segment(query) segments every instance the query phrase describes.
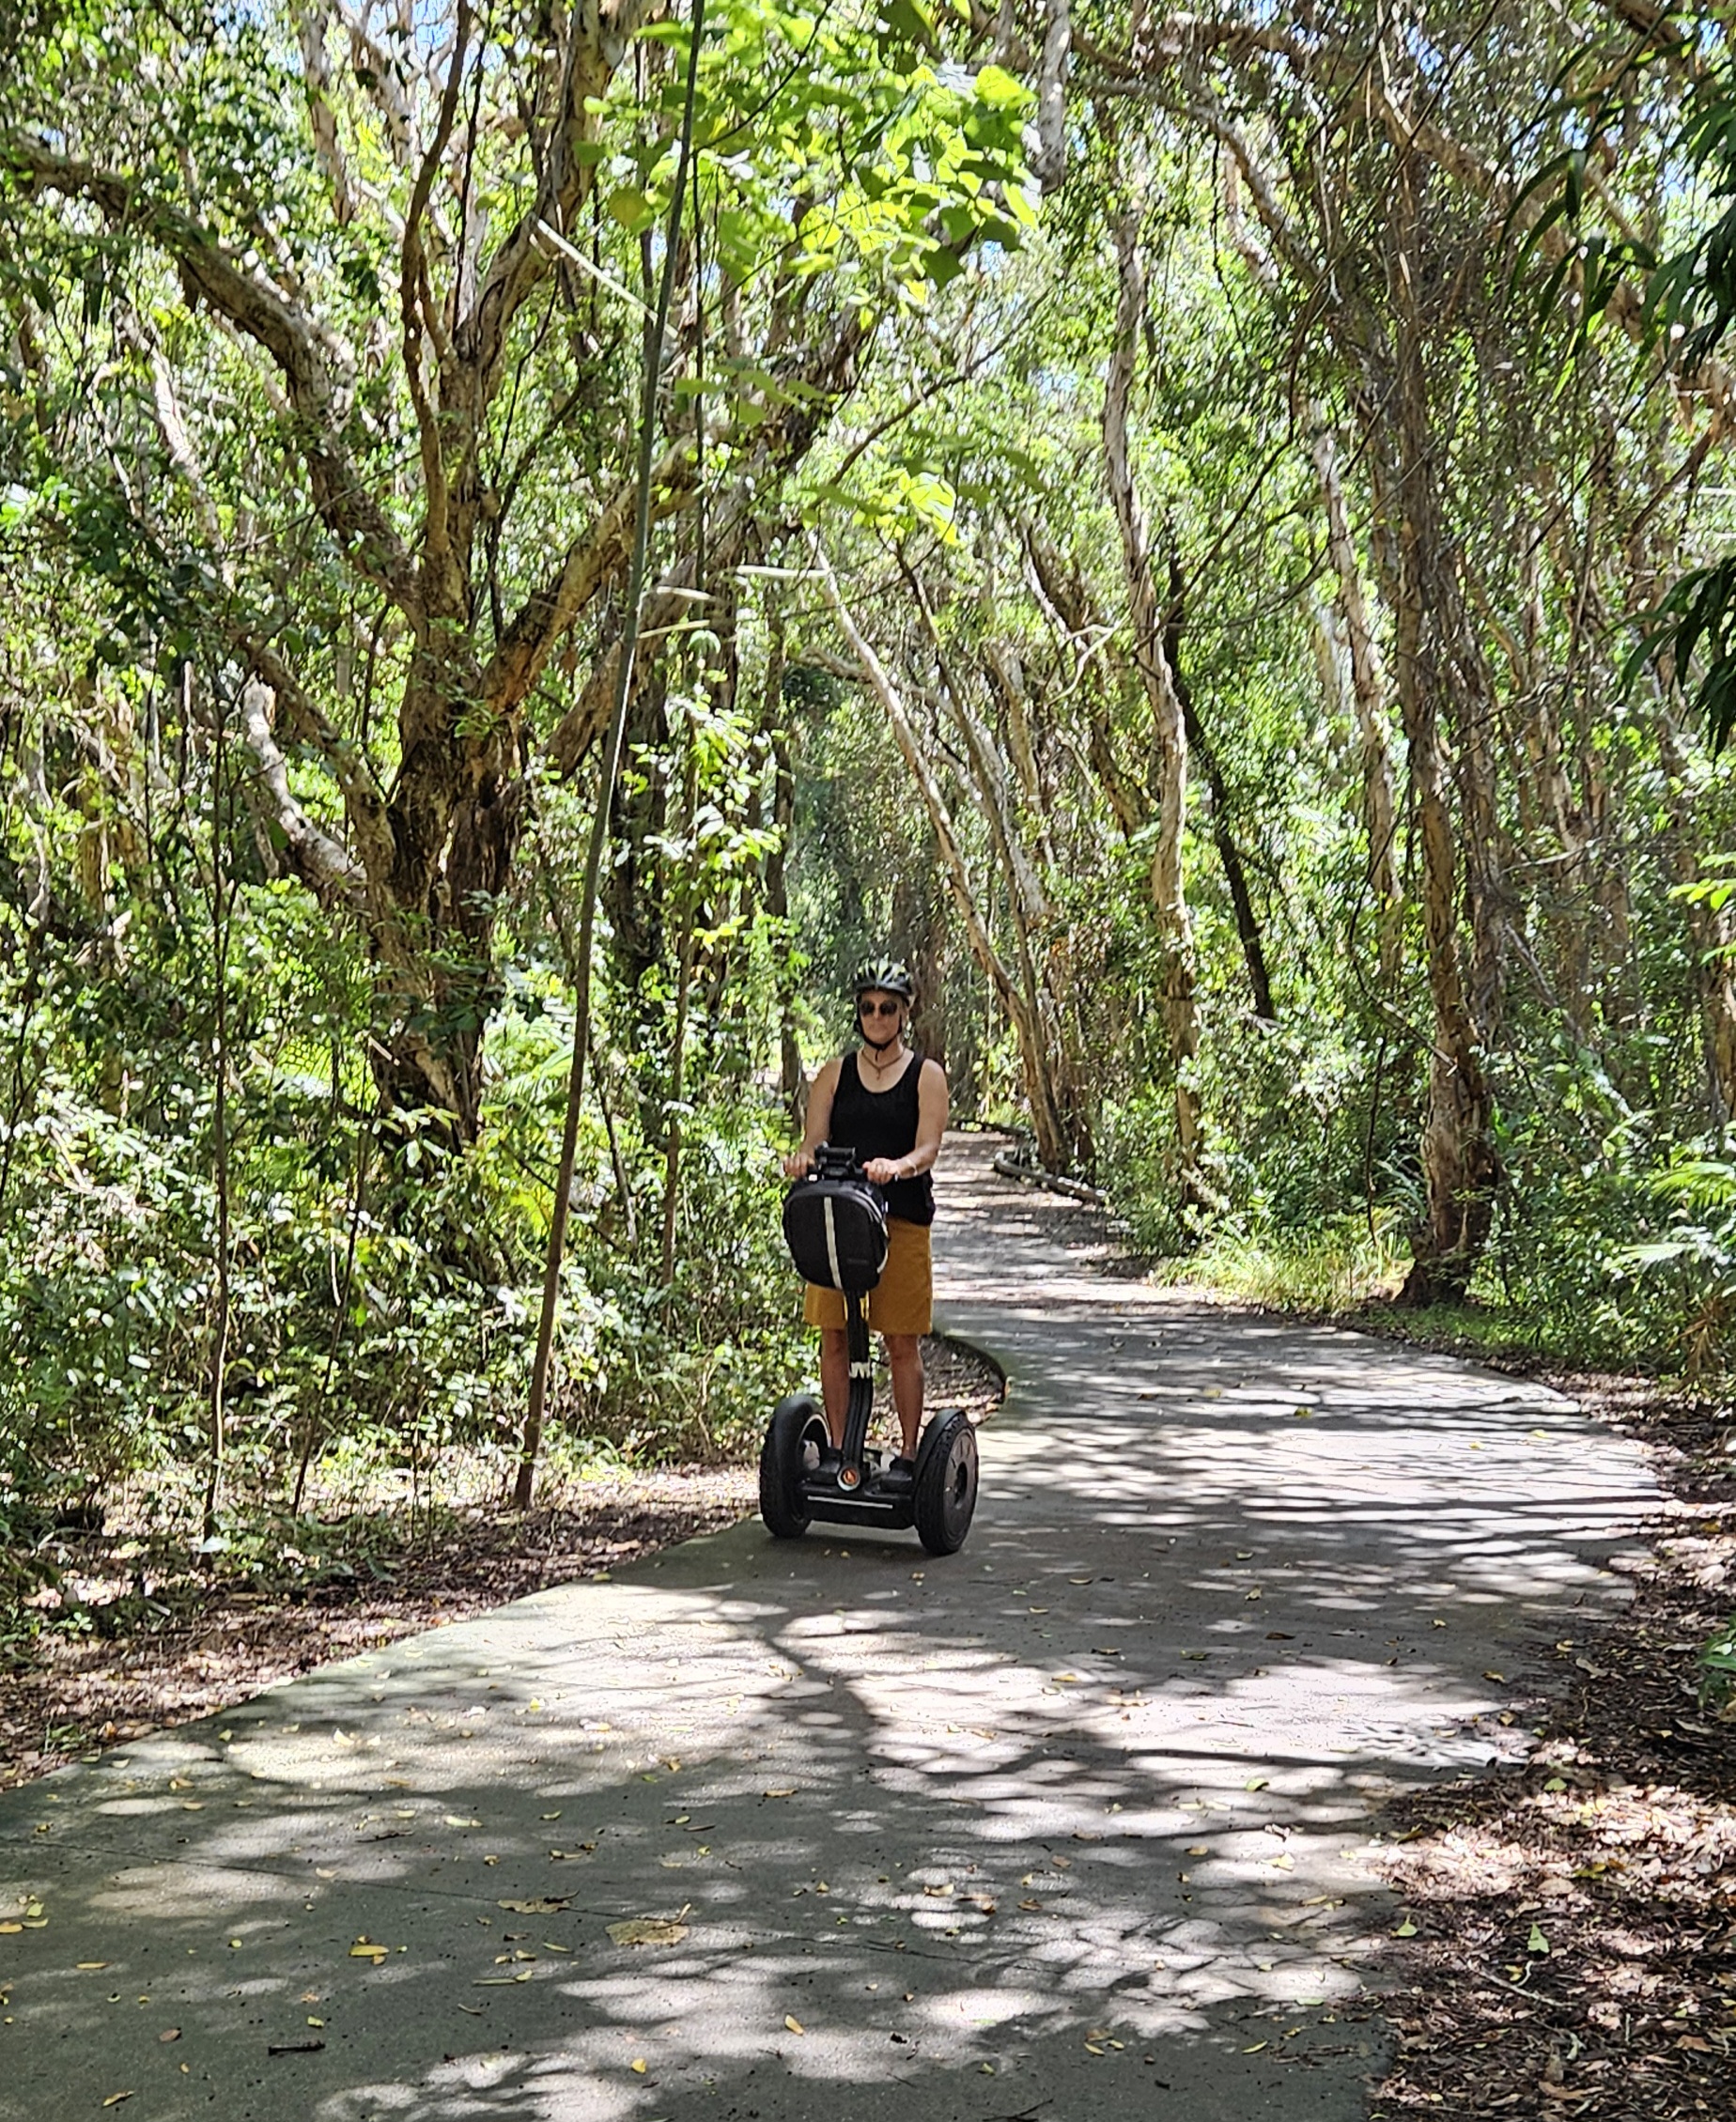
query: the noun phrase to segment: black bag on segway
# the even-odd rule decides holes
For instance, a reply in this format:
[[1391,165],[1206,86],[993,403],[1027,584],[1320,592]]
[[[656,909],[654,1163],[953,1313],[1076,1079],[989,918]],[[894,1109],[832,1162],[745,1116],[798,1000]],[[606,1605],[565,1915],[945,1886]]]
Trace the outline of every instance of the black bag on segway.
[[797,1182],[785,1197],[783,1218],[784,1236],[797,1270],[805,1281],[848,1293],[863,1294],[876,1287],[885,1265],[888,1250],[887,1215],[881,1195],[856,1169],[848,1153],[829,1152],[824,1145],[816,1156],[816,1173]]

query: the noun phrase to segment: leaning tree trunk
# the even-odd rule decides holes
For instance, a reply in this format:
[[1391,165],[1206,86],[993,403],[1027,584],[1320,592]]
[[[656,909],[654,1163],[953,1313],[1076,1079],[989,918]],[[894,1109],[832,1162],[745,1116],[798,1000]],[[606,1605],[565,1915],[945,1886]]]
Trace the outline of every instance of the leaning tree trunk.
[[927,810],[942,868],[964,926],[968,942],[1015,1032],[1039,1156],[1049,1169],[1063,1169],[1070,1157],[1069,1138],[1043,1022],[1029,1005],[1022,985],[993,943],[979,898],[973,890],[950,809],[925,747],[919,739],[898,689],[847,608],[829,560],[816,537],[813,549],[824,596],[885,714],[898,747]]

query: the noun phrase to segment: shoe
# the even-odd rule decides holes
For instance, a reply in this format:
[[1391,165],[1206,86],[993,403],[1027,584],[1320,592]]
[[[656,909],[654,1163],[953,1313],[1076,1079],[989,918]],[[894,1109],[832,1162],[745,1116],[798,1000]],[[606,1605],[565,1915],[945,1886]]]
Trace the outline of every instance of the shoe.
[[913,1460],[904,1456],[897,1456],[882,1471],[879,1485],[887,1489],[908,1490],[913,1484],[915,1468]]
[[810,1478],[815,1481],[835,1485],[842,1466],[842,1455],[836,1448],[829,1445],[819,1454],[817,1464]]

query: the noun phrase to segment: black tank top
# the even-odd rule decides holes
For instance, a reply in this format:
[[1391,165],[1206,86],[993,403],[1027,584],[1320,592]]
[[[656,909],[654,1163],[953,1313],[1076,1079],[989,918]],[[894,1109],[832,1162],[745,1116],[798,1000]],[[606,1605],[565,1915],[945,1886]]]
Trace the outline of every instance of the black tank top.
[[[916,1147],[919,1109],[919,1087],[924,1056],[914,1050],[904,1073],[891,1088],[879,1093],[869,1091],[860,1078],[854,1052],[843,1057],[829,1128],[831,1144],[852,1148],[860,1164],[879,1156],[895,1160],[908,1155]],[[920,1225],[932,1224],[935,1213],[933,1184],[926,1170],[911,1178],[894,1181],[883,1188],[891,1216]]]

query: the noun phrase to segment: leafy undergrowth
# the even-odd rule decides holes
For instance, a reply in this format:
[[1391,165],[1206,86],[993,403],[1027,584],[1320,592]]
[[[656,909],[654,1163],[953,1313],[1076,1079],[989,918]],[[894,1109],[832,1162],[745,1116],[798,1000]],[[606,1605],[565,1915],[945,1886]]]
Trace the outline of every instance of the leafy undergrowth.
[[1634,1380],[1551,1380],[1646,1443],[1675,1499],[1623,1615],[1578,1627],[1553,1650],[1560,1682],[1535,1720],[1542,1736],[1524,1774],[1494,1773],[1413,1797],[1394,1808],[1403,1838],[1389,1866],[1409,1912],[1385,2010],[1398,2037],[1399,2061],[1375,2099],[1375,2115],[1557,2115],[1592,2122],[1679,2122],[1736,2113],[1736,1726],[1709,1715],[1696,1695],[1696,1654],[1736,1603],[1736,1502],[1717,1409],[1666,1399]]
[[[190,1541],[128,1526],[61,1529],[54,1541],[55,1585],[31,1608],[32,1629],[13,1633],[9,1670],[0,1672],[0,1789],[28,1781],[68,1761],[235,1705],[273,1681],[562,1582],[597,1575],[648,1553],[735,1522],[756,1508],[756,1469],[742,1466],[631,1470],[555,1485],[546,1505],[520,1515],[480,1504],[359,1508],[299,1520],[258,1518],[218,1555],[198,1556]],[[1005,1383],[985,1358],[937,1338],[926,1348],[931,1406],[965,1406],[980,1419],[1000,1402]],[[447,1494],[464,1492],[463,1468],[454,1468]],[[882,1381],[881,1424],[891,1417]]]

